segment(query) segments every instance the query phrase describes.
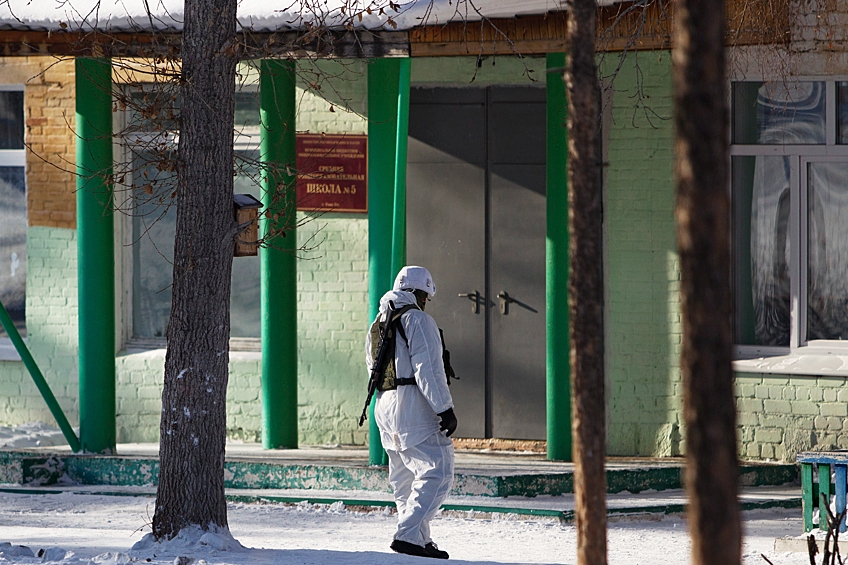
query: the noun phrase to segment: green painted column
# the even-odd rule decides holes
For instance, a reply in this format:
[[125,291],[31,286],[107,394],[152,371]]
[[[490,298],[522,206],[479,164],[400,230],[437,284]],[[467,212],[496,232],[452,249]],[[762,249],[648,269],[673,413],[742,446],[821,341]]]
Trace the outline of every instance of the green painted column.
[[[394,198],[396,166],[398,89],[401,63],[399,59],[371,59],[368,68],[368,213],[369,245],[369,319],[373,320],[378,313],[380,297],[390,289],[394,279],[392,252],[394,238]],[[385,465],[388,461],[380,443],[379,431],[373,418],[374,398],[371,405],[369,419],[369,460],[371,465]]]
[[410,85],[410,72],[411,62],[409,58],[399,59],[399,69],[397,99],[397,125],[396,130],[395,155],[392,242],[392,265],[391,272],[394,277],[406,263],[406,185],[408,142],[408,132]]
[[551,460],[572,461],[569,327],[568,306],[569,237],[568,228],[567,161],[567,109],[566,92],[563,76],[565,53],[552,53],[547,55],[548,72],[546,76],[547,96],[547,195],[546,202],[547,224],[546,251],[546,341],[547,457]]
[[[296,193],[295,189],[296,127],[295,62],[281,60],[263,60],[260,65],[260,157],[263,167],[263,216],[260,222],[260,237],[271,236],[260,250],[261,306],[263,448],[267,449],[298,448],[297,357],[297,298],[296,275]],[[286,229],[284,233],[271,231]]]
[[112,165],[112,132],[111,61],[103,58],[77,58],[75,62],[76,104],[76,185],[78,261],[79,376],[80,420],[80,446],[83,451],[95,453],[113,453],[116,444],[114,252]]

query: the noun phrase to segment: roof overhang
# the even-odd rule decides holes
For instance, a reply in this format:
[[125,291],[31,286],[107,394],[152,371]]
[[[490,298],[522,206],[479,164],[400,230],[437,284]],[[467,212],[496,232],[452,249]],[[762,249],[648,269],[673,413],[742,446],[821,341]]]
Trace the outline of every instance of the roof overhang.
[[[241,32],[266,33],[309,30],[318,26],[330,29],[384,31],[403,31],[423,26],[442,25],[452,22],[475,22],[487,19],[547,14],[566,10],[566,0],[329,0],[318,2],[311,0],[240,0],[238,7],[238,25]],[[0,4],[0,30],[57,32],[142,33],[183,31],[183,0],[44,0],[3,0]],[[598,0],[599,7],[614,4],[622,0]]]
[[[564,8],[565,0],[397,0],[289,0],[241,0],[238,10],[239,57],[246,60],[273,57],[335,57],[344,58],[520,55],[532,55],[564,51],[568,15]],[[179,57],[182,40],[182,0],[0,0],[0,56],[49,54],[63,56],[148,57]],[[599,52],[670,49],[675,1],[647,2],[643,0],[599,0],[597,45]],[[727,0],[728,45],[785,44],[789,38],[789,9],[771,11],[768,18],[746,18],[748,0]],[[312,10],[313,6],[322,6],[320,14]],[[145,2],[151,6],[150,14],[144,8]]]

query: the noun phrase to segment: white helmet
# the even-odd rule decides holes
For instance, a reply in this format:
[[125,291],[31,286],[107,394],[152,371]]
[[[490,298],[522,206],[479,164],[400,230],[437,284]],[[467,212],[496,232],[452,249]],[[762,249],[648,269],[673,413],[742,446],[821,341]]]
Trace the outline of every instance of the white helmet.
[[433,298],[436,292],[436,288],[430,273],[426,268],[418,266],[405,266],[399,272],[394,282],[393,290],[415,289],[424,291],[428,293],[429,298]]

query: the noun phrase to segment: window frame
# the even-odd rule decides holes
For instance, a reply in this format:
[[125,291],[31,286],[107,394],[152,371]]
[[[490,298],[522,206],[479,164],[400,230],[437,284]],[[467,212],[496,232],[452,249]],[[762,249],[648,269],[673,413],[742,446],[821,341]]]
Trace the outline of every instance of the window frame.
[[[760,372],[786,373],[791,365],[803,355],[842,356],[848,354],[848,341],[830,340],[815,340],[811,342],[806,339],[807,307],[807,273],[806,264],[808,252],[807,213],[807,187],[806,168],[808,163],[842,161],[848,162],[848,143],[837,144],[838,111],[837,84],[848,79],[840,76],[797,76],[790,79],[799,82],[825,82],[825,144],[760,145],[756,144],[733,144],[732,132],[728,130],[729,150],[729,171],[734,157],[780,156],[789,158],[790,168],[790,338],[788,346],[745,345],[737,343],[734,335],[734,359],[741,360],[774,357],[782,359],[776,365]],[[732,77],[728,91],[729,106],[732,112],[733,84],[739,82],[764,82],[763,77]],[[806,374],[831,374],[848,375],[848,370],[816,370],[807,368],[799,372]],[[733,270],[736,270],[735,243],[732,239]],[[732,177],[728,183],[728,192],[733,199]],[[753,365],[747,365],[736,370],[751,372]],[[736,230],[736,217],[731,217],[733,229]]]
[[[5,92],[12,91],[22,92],[24,96],[23,116],[24,124],[24,146],[20,149],[0,149],[0,166],[7,167],[20,167],[24,169],[25,194],[28,194],[27,170],[26,155],[27,151],[26,128],[26,96],[24,84],[0,84],[0,90]],[[0,337],[0,361],[6,361],[8,360],[17,361],[21,359],[9,336]],[[27,226],[28,224],[28,206],[26,213]],[[28,337],[23,337],[25,343]]]
[[[129,213],[121,214],[122,219],[116,233],[116,247],[122,250],[120,261],[121,271],[119,288],[122,300],[120,310],[122,334],[121,339],[123,349],[130,352],[137,351],[164,350],[167,344],[167,338],[138,337],[134,335],[133,324],[133,215]],[[126,134],[116,140],[115,154],[122,164],[130,164],[134,156],[134,147],[139,143],[148,143],[161,139],[176,149],[179,141],[179,131],[168,130],[160,133],[138,132]],[[234,132],[234,151],[260,151],[260,129],[258,125]],[[261,337],[231,337],[229,341],[231,353],[252,359],[255,354],[261,352]],[[116,113],[114,126],[118,132],[125,131],[130,122],[131,110],[129,108]],[[242,92],[258,92],[259,84],[236,84],[236,90]],[[133,183],[132,175],[126,175],[124,182],[120,186],[120,190],[130,193]],[[129,86],[124,86],[127,95],[140,89]],[[150,84],[144,84],[142,90],[150,88]]]

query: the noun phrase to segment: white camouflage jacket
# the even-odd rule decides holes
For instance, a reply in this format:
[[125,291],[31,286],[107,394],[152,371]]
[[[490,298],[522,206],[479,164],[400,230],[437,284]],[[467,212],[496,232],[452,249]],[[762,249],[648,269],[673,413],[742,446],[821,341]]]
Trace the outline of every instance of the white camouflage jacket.
[[[396,390],[378,392],[375,408],[375,419],[381,433],[381,442],[384,449],[399,451],[415,446],[433,434],[439,432],[440,418],[436,415],[454,407],[447,383],[442,356],[443,349],[438,328],[433,318],[423,311],[413,308],[402,316],[401,321],[408,342],[398,332],[395,348],[397,378],[415,378],[416,385],[399,386]],[[381,298],[379,318],[384,319],[391,300],[397,309],[416,302],[414,294],[403,291],[390,291]],[[373,362],[371,355],[371,338],[369,332],[366,341],[366,362],[369,372]]]

